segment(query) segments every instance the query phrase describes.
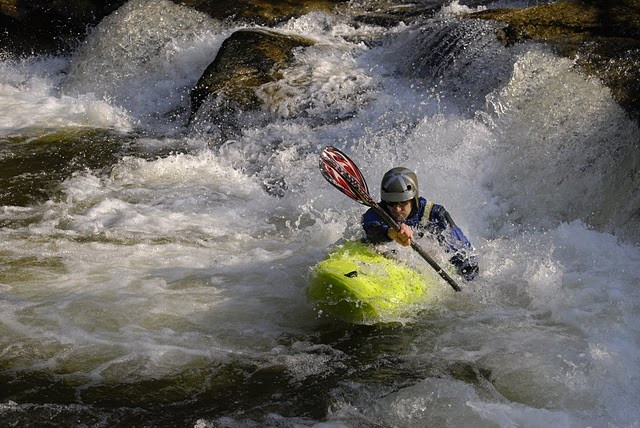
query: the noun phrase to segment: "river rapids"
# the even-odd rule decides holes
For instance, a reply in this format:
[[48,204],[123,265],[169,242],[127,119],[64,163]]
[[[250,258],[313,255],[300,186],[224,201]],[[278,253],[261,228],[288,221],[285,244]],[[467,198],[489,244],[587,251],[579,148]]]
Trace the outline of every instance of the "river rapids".
[[[600,83],[542,45],[529,42],[505,49],[495,37],[496,23],[465,20],[460,14],[473,10],[455,3],[443,3],[436,14],[416,24],[400,23],[392,28],[354,22],[347,7],[342,14],[309,13],[272,29],[311,38],[317,43],[299,51],[280,79],[256,89],[273,120],[254,122],[249,117],[234,138],[221,139],[203,126],[189,125],[189,93],[226,38],[238,28],[165,0],[132,0],[98,26],[73,54],[0,60],[0,162],[4,171],[0,211],[0,421],[2,426],[379,427],[465,426],[470,427],[636,427],[640,422],[640,254],[639,129]],[[360,218],[365,209],[330,186],[318,171],[319,152],[329,144],[345,151],[360,167],[374,196],[384,171],[401,164],[418,172],[422,195],[445,206],[476,248],[481,274],[456,294],[443,281],[436,304],[417,307],[412,317],[370,326],[349,326],[327,318],[306,300],[305,289],[310,269],[337,241],[362,237]],[[400,257],[428,276],[430,267],[409,249],[399,249]],[[446,256],[426,239],[423,245],[444,265]]]

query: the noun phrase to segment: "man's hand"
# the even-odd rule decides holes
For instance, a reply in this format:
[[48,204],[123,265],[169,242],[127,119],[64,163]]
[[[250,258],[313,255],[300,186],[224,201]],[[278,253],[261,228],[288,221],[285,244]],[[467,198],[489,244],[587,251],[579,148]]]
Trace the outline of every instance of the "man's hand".
[[472,256],[468,258],[464,258],[461,254],[456,254],[450,259],[450,263],[451,263],[456,267],[458,272],[465,280],[469,281],[473,280],[479,272],[479,268],[475,256]]
[[396,232],[394,229],[390,229],[388,233],[389,237],[401,245],[406,246],[410,245],[413,234],[413,230],[406,224],[402,223],[400,226],[400,230]]

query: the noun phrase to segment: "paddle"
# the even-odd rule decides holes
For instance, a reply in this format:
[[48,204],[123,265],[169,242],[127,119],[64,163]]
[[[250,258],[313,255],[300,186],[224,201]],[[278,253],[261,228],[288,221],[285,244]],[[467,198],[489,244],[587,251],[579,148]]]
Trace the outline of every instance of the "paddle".
[[[347,196],[361,204],[368,206],[374,209],[387,224],[396,231],[400,230],[398,223],[377,203],[371,198],[365,179],[356,164],[347,156],[335,147],[329,146],[324,148],[320,156],[319,167],[324,178],[335,187]],[[462,291],[458,285],[426,252],[420,245],[412,240],[411,246],[423,259],[427,261],[434,270],[456,291]]]

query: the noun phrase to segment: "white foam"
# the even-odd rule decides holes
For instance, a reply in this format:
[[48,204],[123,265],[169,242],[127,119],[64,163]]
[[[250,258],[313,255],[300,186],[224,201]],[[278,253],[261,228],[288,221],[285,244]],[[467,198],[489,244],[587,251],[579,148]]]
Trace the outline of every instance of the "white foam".
[[353,52],[342,52],[332,47],[320,46],[308,48],[296,56],[298,65],[284,71],[283,79],[261,86],[257,92],[258,97],[262,99],[267,107],[283,118],[302,115],[311,119],[332,121],[353,115],[363,104],[373,99],[373,80],[367,72],[359,68],[353,56]]
[[486,6],[479,6],[475,8],[471,8],[465,5],[461,5],[458,0],[453,0],[452,2],[446,5],[442,6],[438,14],[441,17],[455,16],[486,10]]
[[485,185],[499,192],[513,222],[533,222],[539,225],[579,218],[597,225],[625,223],[629,212],[621,207],[612,213],[612,206],[631,204],[637,207],[638,193],[630,191],[629,184],[619,176],[625,173],[617,167],[621,164],[638,162],[638,158],[629,142],[640,139],[640,130],[612,100],[608,89],[595,80],[587,79],[577,72],[570,61],[559,59],[548,53],[534,49],[521,56],[514,66],[514,73],[508,85],[488,97],[490,117],[487,121],[497,136],[494,155],[487,158]]
[[136,0],[127,3],[100,23],[72,58],[68,76],[62,87],[63,92],[74,96],[91,93],[101,99],[106,99],[126,110],[131,116],[142,120],[140,126],[157,131],[159,126],[168,133],[174,125],[166,123],[171,115],[178,115],[178,126],[182,126],[186,120],[185,113],[178,113],[189,108],[189,93],[208,64],[212,62],[221,43],[228,35],[228,31],[218,22],[194,10],[166,0],[158,1]]
[[92,92],[73,97],[59,94],[58,87],[67,63],[63,58],[34,58],[17,61],[4,61],[0,68],[0,108],[3,112],[0,118],[0,133],[9,134],[33,130],[72,127],[110,128],[125,131],[131,130],[135,121],[122,109],[96,97]]

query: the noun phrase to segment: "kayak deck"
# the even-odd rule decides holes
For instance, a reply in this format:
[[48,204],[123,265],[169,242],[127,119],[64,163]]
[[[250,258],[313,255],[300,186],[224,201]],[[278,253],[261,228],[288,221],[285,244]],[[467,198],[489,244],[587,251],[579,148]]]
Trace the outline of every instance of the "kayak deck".
[[374,250],[372,246],[356,241],[351,241],[335,248],[329,253],[326,259],[320,262],[313,268],[307,291],[308,298],[320,311],[328,313],[346,322],[357,324],[371,324],[398,320],[411,315],[416,305],[427,301],[435,281],[420,274],[401,262],[388,258]]

